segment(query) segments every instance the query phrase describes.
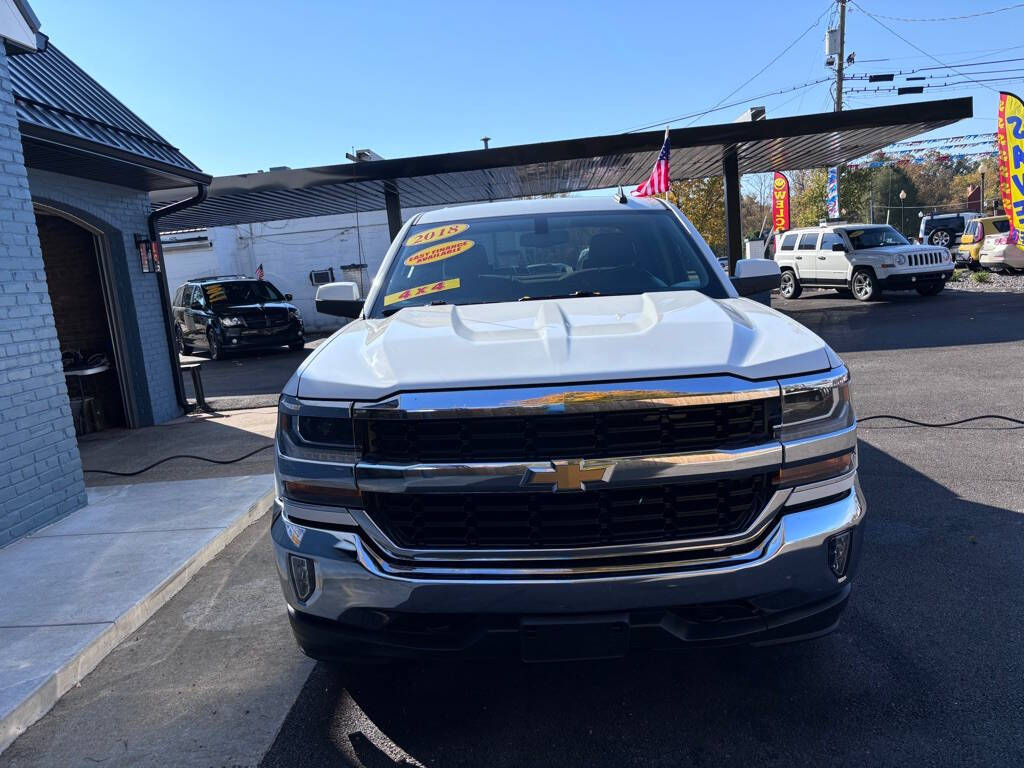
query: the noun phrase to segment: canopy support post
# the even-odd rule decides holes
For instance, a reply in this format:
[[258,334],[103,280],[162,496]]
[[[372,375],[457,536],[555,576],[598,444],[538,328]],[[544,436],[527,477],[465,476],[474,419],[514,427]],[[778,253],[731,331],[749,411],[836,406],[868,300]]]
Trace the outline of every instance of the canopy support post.
[[397,184],[393,181],[384,181],[384,198],[390,236],[393,241],[396,238],[403,225],[400,200]]
[[738,154],[736,146],[732,145],[724,150],[722,163],[724,182],[726,237],[726,249],[729,267],[729,274],[734,275],[737,262],[742,256],[742,234],[740,198],[740,178],[738,168]]

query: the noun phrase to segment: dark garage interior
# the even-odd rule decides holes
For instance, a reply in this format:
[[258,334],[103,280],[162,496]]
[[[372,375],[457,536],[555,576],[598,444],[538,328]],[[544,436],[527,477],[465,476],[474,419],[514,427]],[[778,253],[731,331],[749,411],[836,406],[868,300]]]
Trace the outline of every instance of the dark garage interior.
[[122,392],[116,367],[110,320],[97,250],[96,235],[66,219],[37,212],[36,218],[50,298],[66,376],[69,396],[76,432],[80,435],[126,425]]

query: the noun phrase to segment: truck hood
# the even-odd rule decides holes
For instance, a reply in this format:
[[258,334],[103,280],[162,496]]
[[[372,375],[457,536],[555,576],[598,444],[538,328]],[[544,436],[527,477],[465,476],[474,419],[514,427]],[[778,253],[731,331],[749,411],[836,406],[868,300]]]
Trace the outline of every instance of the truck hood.
[[938,253],[949,250],[941,246],[926,244],[909,244],[907,245],[898,245],[875,248],[869,248],[857,250],[852,252],[852,256],[856,257],[866,255],[888,256],[886,255],[921,253],[929,252]]
[[750,379],[765,379],[829,369],[833,362],[822,339],[788,317],[747,299],[715,300],[693,290],[624,296],[594,297],[477,305],[406,308],[388,318],[353,321],[317,348],[294,375],[284,392],[306,398],[376,400],[401,391],[606,381],[728,373]]

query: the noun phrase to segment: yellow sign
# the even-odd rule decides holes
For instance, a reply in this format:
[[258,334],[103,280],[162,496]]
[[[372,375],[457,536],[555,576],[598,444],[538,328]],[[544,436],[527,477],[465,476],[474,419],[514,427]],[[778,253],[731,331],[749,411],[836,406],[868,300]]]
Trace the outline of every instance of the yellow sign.
[[468,229],[470,225],[463,223],[454,223],[440,226],[419,232],[407,239],[404,246],[412,246],[435,242],[444,239],[460,234]]
[[408,289],[404,291],[386,295],[384,299],[384,306],[405,301],[414,298],[448,290],[460,288],[460,278],[454,278]]
[[420,250],[406,258],[404,265],[413,267],[444,260],[465,252],[474,246],[474,240],[458,240],[436,245]]
[[1009,238],[1011,243],[1016,243],[1024,229],[1024,103],[1015,95],[1004,92],[1000,94],[998,112],[997,135],[997,144],[999,159],[1000,188],[1004,211],[1008,215],[1011,227]]

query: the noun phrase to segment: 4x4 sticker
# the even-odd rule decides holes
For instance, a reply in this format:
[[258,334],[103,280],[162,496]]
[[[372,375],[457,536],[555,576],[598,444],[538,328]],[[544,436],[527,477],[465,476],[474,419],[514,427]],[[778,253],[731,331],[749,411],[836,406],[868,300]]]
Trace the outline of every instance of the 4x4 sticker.
[[474,240],[458,240],[447,243],[439,244],[417,251],[405,259],[404,264],[413,267],[444,260],[465,252],[475,245]]
[[406,246],[412,246],[431,243],[460,234],[468,229],[469,225],[465,223],[454,223],[436,227],[416,233],[407,239],[404,244]]
[[386,295],[384,299],[384,306],[408,300],[414,298],[452,289],[456,289],[460,287],[460,278],[453,278],[408,289],[404,291]]

